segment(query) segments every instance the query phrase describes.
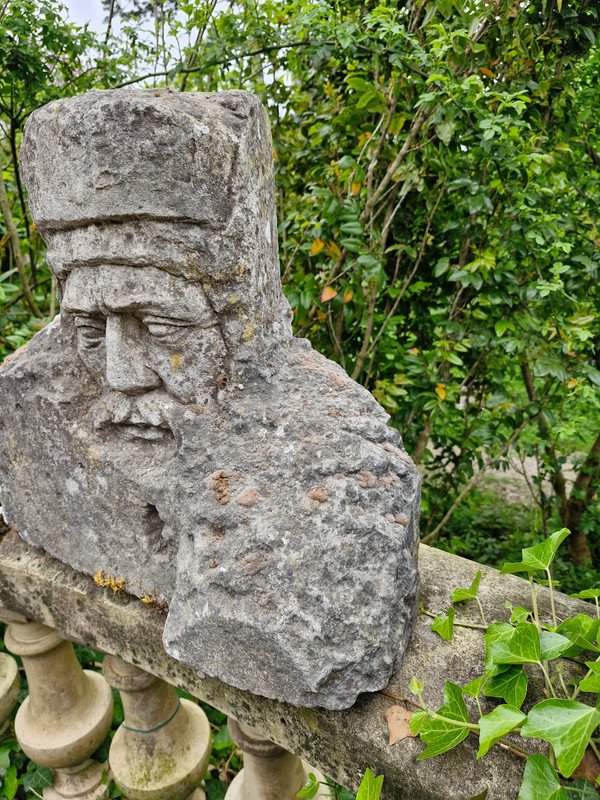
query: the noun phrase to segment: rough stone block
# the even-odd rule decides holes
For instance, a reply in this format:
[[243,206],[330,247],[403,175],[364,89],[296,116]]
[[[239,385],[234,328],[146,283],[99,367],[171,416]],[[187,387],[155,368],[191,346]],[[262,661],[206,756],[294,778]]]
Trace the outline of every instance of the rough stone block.
[[290,310],[280,287],[270,136],[266,111],[254,97],[242,92],[190,95],[150,90],[103,91],[53,103],[35,112],[26,127],[22,148],[23,173],[35,222],[48,244],[48,261],[58,281],[62,315],[3,365],[0,374],[0,495],[5,517],[27,541],[97,580],[169,609],[164,632],[164,648],[176,658],[237,687],[299,705],[339,708],[351,705],[359,692],[381,688],[402,660],[416,605],[419,477],[397,434],[372,396],[339,367],[290,334]]

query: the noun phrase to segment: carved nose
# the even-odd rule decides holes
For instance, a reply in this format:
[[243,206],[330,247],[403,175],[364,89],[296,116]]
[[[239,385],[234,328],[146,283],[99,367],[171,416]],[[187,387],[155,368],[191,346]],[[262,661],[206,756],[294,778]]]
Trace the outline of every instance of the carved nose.
[[139,332],[135,321],[119,315],[108,315],[106,325],[106,378],[112,388],[127,394],[139,394],[161,386],[161,380],[157,374],[144,363],[143,351],[138,338]]

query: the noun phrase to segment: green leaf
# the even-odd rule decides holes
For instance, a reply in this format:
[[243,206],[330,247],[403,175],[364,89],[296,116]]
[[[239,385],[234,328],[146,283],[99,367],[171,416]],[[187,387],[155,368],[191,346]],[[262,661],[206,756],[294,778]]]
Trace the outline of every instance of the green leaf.
[[569,777],[580,762],[593,732],[600,722],[600,713],[597,709],[576,701],[557,699],[550,699],[541,702],[532,708],[521,731],[522,737],[538,737],[552,744],[555,752],[557,767],[564,777]]
[[16,794],[18,787],[17,769],[15,765],[13,765],[8,768],[4,777],[4,781],[1,787],[2,791],[2,797],[8,800],[13,800]]
[[480,718],[479,722],[480,728],[480,746],[477,754],[477,758],[484,756],[495,742],[499,741],[502,737],[523,723],[526,717],[519,709],[509,705],[500,705],[491,712],[491,713]]
[[539,570],[546,570],[551,563],[560,545],[567,537],[571,533],[567,528],[563,528],[556,532],[539,544],[531,547],[522,549],[522,562],[514,563],[505,563],[500,572],[501,574],[521,572],[525,572],[532,573]]
[[356,800],[378,800],[380,797],[384,777],[383,775],[376,777],[371,770],[367,768],[357,793]]
[[417,678],[413,676],[410,683],[410,690],[415,696],[419,697],[422,693],[423,689],[423,685]]
[[570,639],[557,633],[542,631],[540,634],[540,642],[541,660],[544,661],[555,659],[562,655],[572,648],[572,643]]
[[409,722],[409,727],[412,732],[416,735],[420,734],[421,731],[425,724],[427,720],[427,713],[424,711],[417,711],[413,713],[413,714]]
[[485,663],[486,673],[493,676],[506,671],[509,667],[502,664],[495,663],[492,656],[492,646],[497,641],[508,639],[512,634],[514,630],[513,626],[506,623],[499,622],[489,625],[484,637],[486,649],[485,652]]
[[497,664],[520,664],[537,663],[541,662],[540,635],[535,625],[531,623],[519,623],[508,637],[495,639],[490,645],[490,652],[492,661]]
[[567,800],[598,800],[598,794],[592,783],[584,779],[579,779],[569,784],[566,788]]
[[524,772],[522,785],[517,800],[567,800],[566,790],[560,783],[556,771],[544,755],[531,755],[527,760]]
[[600,628],[600,619],[592,619],[586,615],[579,614],[574,617],[566,619],[556,628],[556,632],[568,636],[574,649],[567,654],[570,656],[576,655],[583,650],[589,650],[598,653],[600,650],[594,643],[598,636],[598,632]]
[[440,635],[442,639],[447,640],[451,639],[453,634],[453,624],[455,613],[455,608],[449,607],[447,615],[438,615],[435,619],[432,625],[432,631],[436,632]]
[[585,662],[592,674],[583,678],[579,683],[580,690],[586,692],[600,692],[600,662]]
[[526,622],[530,616],[531,612],[527,608],[520,606],[516,606],[512,611],[510,619],[510,622],[514,625],[518,624],[522,622]]
[[570,594],[569,597],[577,599],[591,599],[600,597],[600,588],[589,588],[583,590],[576,594]]
[[478,570],[474,579],[469,589],[458,588],[453,591],[451,601],[452,603],[461,602],[469,599],[473,599],[477,596],[482,574],[480,570]]
[[446,681],[444,693],[444,705],[436,713],[445,719],[435,719],[429,718],[420,733],[420,738],[427,746],[424,752],[418,756],[418,760],[435,756],[452,749],[467,737],[470,729],[466,725],[454,723],[469,723],[468,714],[461,687],[449,681]]
[[488,789],[486,788],[480,793],[474,796],[472,796],[466,799],[467,800],[485,800],[488,796]]
[[296,796],[298,798],[314,798],[319,790],[319,783],[316,777],[313,773],[308,773],[308,780],[304,787],[300,790]]
[[486,672],[485,674],[473,680],[463,687],[463,693],[476,699],[480,694],[489,676]]
[[33,769],[24,773],[22,777],[22,784],[25,789],[38,790],[43,789],[44,787],[52,785],[52,776],[49,768],[44,767],[37,765],[33,765]]
[[506,703],[513,707],[520,708],[525,698],[527,691],[528,678],[520,666],[515,666],[502,673],[491,678],[486,685],[483,692],[485,697],[494,697],[504,699]]

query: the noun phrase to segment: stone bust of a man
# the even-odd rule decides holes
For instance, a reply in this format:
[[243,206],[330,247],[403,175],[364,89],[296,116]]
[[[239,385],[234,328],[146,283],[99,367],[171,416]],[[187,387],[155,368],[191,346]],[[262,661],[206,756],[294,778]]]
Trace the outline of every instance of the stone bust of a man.
[[26,126],[21,158],[33,218],[48,247],[48,261],[60,288],[61,316],[4,365],[0,373],[0,497],[6,517],[27,540],[81,571],[111,576],[130,593],[158,599],[167,609],[164,646],[173,656],[233,685],[300,705],[341,708],[352,704],[359,692],[381,688],[400,661],[409,635],[417,590],[416,554],[419,477],[386,415],[368,392],[290,332],[291,314],[280,285],[269,122],[265,109],[245,92],[190,95],[161,90],[104,91],[53,103],[35,112]]

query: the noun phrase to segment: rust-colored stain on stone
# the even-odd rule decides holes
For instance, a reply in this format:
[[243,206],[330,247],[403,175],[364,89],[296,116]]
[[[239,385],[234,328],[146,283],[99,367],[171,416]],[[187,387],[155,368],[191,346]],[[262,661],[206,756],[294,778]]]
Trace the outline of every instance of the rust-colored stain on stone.
[[328,499],[328,494],[325,488],[317,486],[310,490],[309,495],[310,498],[319,502],[324,502]]

